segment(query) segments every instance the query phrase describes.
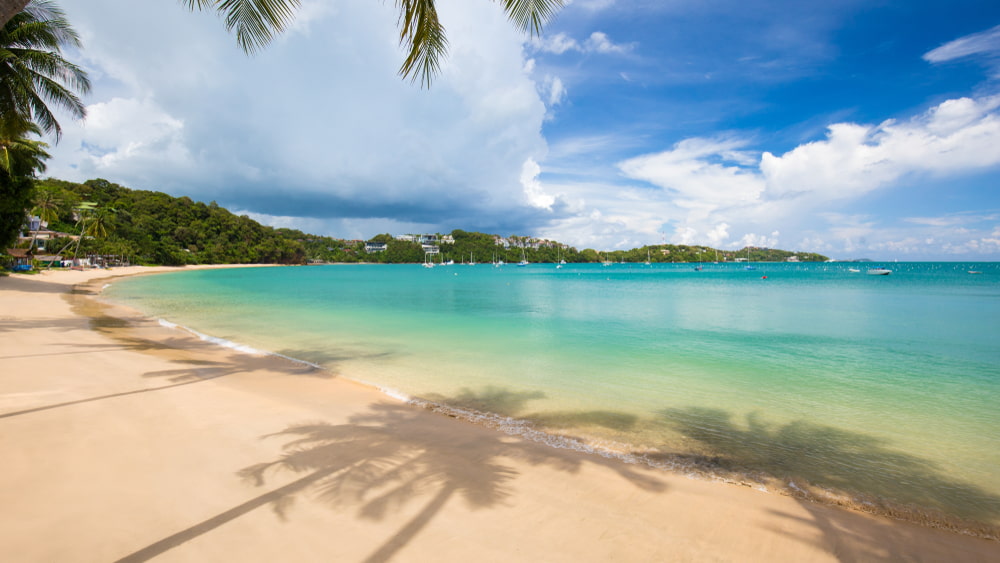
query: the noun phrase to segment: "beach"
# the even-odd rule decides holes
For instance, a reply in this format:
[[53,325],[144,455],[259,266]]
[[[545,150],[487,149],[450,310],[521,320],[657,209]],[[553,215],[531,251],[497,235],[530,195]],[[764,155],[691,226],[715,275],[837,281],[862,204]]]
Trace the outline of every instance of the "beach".
[[0,551],[15,561],[276,561],[881,561],[991,561],[1000,559],[1000,543],[827,506],[734,483],[701,480],[593,454],[555,448],[407,404],[346,378],[290,359],[223,348],[125,309],[95,300],[105,277],[177,270],[133,267],[108,271],[58,272],[0,278],[0,448],[5,460],[0,481]]

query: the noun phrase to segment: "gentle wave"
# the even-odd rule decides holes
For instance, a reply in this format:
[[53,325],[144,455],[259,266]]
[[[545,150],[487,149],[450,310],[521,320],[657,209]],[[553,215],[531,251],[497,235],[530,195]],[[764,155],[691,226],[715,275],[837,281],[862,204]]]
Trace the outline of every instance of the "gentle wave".
[[279,353],[262,350],[221,338],[205,334],[185,326],[174,323],[165,319],[159,318],[157,320],[160,325],[170,329],[181,330],[195,336],[201,340],[221,347],[256,356],[268,356],[279,357],[300,364],[306,365],[316,369],[326,369],[320,365],[307,361],[285,355]]

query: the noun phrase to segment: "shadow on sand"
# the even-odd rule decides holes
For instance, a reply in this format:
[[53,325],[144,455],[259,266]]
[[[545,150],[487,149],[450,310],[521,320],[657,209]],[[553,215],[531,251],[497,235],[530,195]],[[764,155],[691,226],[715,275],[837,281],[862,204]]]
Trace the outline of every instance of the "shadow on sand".
[[41,328],[53,332],[92,331],[107,337],[107,341],[84,344],[71,341],[72,350],[54,353],[6,356],[0,359],[70,355],[81,356],[81,362],[88,355],[112,351],[130,351],[154,356],[176,365],[175,369],[163,369],[143,373],[138,381],[168,381],[165,385],[149,386],[103,395],[29,408],[0,414],[0,419],[102,400],[169,389],[260,369],[263,361],[269,361],[267,367],[275,372],[288,375],[327,378],[335,377],[337,362],[353,359],[345,353],[330,359],[331,370],[293,360],[291,354],[286,358],[271,356],[266,358],[228,350],[213,343],[200,340],[193,335],[177,333],[173,336],[165,337],[157,321],[139,316],[117,316],[114,308],[91,298],[97,292],[87,286],[80,286],[67,293],[63,285],[34,283],[28,287],[52,285],[60,289],[76,316],[65,319],[32,319],[0,320],[0,331]]
[[[285,440],[285,453],[276,459],[244,468],[239,475],[259,488],[292,474],[295,480],[157,542],[121,559],[126,562],[146,561],[262,506],[269,506],[282,517],[300,494],[307,494],[338,510],[353,506],[362,519],[381,520],[415,503],[421,503],[415,515],[364,560],[368,562],[388,561],[425,528],[449,501],[460,499],[473,509],[487,509],[501,504],[512,495],[511,483],[519,474],[503,461],[507,458],[550,467],[572,474],[578,472],[585,463],[606,466],[639,488],[663,493],[667,485],[626,464],[599,456],[580,456],[521,440],[512,440],[501,433],[484,430],[471,432],[465,427],[456,425],[454,432],[443,430],[438,417],[412,405],[381,403],[372,405],[367,412],[351,417],[347,424],[310,423],[293,426],[267,437]],[[462,399],[481,404],[516,406],[541,395],[491,388],[478,397],[471,392],[463,392]]]
[[999,538],[1000,497],[977,486],[952,479],[934,462],[893,449],[888,441],[876,437],[804,421],[781,424],[768,423],[756,414],[748,415],[741,425],[726,411],[704,408],[661,410],[659,422],[687,437],[698,454],[674,454],[673,458],[683,458],[690,465],[716,475],[722,474],[735,480],[769,481],[777,478],[787,493],[801,499],[845,506],[861,511],[889,516],[928,526],[959,530],[984,537]]

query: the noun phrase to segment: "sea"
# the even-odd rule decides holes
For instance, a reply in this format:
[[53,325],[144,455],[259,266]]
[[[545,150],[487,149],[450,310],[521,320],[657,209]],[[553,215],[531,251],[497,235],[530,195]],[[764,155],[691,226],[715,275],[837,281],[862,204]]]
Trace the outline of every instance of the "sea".
[[[1000,263],[924,262],[920,263],[771,263],[502,265],[334,265],[198,270],[121,279],[105,289],[104,297],[223,345],[285,356],[320,366],[334,376],[358,380],[417,404],[560,447],[569,447],[709,479],[717,479],[995,538],[1000,525]],[[869,268],[890,269],[890,275],[869,275]]]

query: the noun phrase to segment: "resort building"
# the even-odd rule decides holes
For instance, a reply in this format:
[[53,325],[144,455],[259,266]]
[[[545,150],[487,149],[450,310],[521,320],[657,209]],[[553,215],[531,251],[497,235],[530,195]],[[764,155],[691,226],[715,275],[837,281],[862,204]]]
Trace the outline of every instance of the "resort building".
[[368,253],[372,253],[385,251],[387,248],[387,243],[381,242],[367,242],[365,245],[365,251]]

